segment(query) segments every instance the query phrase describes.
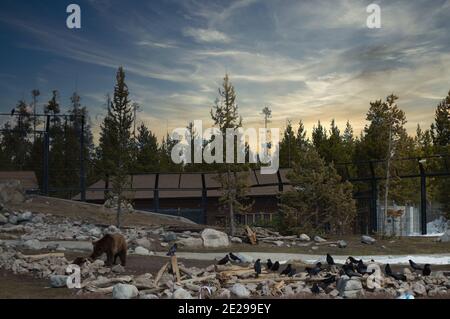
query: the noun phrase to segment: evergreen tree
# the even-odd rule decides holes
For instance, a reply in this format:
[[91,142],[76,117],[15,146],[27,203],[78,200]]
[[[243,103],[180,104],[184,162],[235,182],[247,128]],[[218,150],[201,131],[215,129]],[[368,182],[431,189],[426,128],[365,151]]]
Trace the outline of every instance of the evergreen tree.
[[280,143],[279,158],[280,156],[280,167],[285,167],[283,168],[291,167],[292,162],[298,158],[299,147],[298,149],[297,139],[294,132],[292,125],[290,121],[288,121],[281,140]]
[[157,138],[142,122],[141,124],[137,129],[136,145],[137,153],[136,160],[134,166],[136,172],[144,173],[148,173],[157,172],[159,167],[158,148],[159,148]]

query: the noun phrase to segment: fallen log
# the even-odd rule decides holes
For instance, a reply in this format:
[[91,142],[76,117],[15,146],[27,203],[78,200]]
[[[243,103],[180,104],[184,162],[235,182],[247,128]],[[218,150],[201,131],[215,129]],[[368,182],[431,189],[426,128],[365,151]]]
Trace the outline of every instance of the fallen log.
[[86,287],[86,291],[87,290],[90,292],[106,294],[111,294],[113,290],[113,286],[104,288],[92,287]]
[[158,287],[159,286],[158,283],[161,278],[163,274],[166,270],[169,265],[168,261],[167,263],[164,264],[158,272],[156,277],[155,280],[155,287]]
[[180,284],[192,283],[196,282],[200,282],[208,280],[216,279],[216,274],[212,274],[214,275],[210,275],[201,277],[197,277],[180,281]]
[[64,253],[45,253],[47,254],[29,255],[22,255],[23,258],[35,260],[37,260],[52,257],[63,257],[65,256]]
[[181,280],[179,267],[178,266],[177,258],[174,254],[174,256],[171,256],[171,261],[172,269],[174,273],[176,276],[176,281],[179,283]]
[[86,281],[81,284],[81,288],[93,287],[102,288],[111,284],[124,283],[128,283],[132,281],[134,279],[130,276],[121,276],[123,277],[109,278],[96,279],[94,280]]
[[256,233],[252,231],[250,227],[248,226],[246,226],[247,238],[248,236],[249,241],[252,245],[256,245],[257,244],[257,240]]

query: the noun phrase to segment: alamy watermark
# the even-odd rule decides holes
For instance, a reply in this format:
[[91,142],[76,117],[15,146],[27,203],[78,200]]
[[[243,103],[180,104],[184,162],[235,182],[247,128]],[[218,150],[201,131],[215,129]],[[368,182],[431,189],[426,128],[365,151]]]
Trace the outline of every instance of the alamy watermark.
[[[172,161],[176,164],[205,163],[209,164],[216,163],[245,163],[248,156],[248,162],[254,164],[261,163],[261,174],[275,174],[279,168],[279,152],[280,128],[259,128],[258,130],[254,128],[230,128],[223,132],[216,128],[208,128],[203,132],[203,124],[201,120],[194,120],[192,129],[184,128],[177,128],[172,131],[171,139],[178,142],[172,149],[171,156]],[[224,154],[224,144],[225,146],[225,157]]]
[[80,29],[81,27],[81,9],[79,5],[77,4],[69,4],[66,9],[66,13],[70,13],[66,20],[66,24],[67,28],[72,29]]
[[377,29],[381,28],[381,9],[379,5],[373,3],[367,6],[366,11],[366,12],[371,14],[367,17],[366,24],[368,28],[373,29],[377,28]]

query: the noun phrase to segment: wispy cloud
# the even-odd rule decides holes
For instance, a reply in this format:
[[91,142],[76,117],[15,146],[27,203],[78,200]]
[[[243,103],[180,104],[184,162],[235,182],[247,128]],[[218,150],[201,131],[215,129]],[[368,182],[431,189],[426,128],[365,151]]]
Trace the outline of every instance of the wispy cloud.
[[183,30],[183,34],[186,36],[191,37],[197,42],[204,43],[218,42],[223,43],[227,43],[231,41],[231,40],[225,33],[215,30],[210,29],[192,28],[190,27]]

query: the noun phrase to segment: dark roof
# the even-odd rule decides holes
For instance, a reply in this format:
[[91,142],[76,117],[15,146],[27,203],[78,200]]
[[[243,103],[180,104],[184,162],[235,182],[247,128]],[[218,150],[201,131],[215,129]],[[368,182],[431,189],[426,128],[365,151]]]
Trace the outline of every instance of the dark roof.
[[[157,173],[153,174],[140,174],[130,176],[132,190],[128,192],[127,197],[133,199],[153,199],[156,185],[156,178],[158,174],[158,184],[159,198],[201,198],[203,185],[202,176],[203,174],[208,197],[221,197],[220,183],[216,180],[218,173]],[[279,182],[277,174],[265,175],[261,174],[259,170],[252,170],[248,176],[250,188],[248,196],[260,196],[277,195],[279,192]],[[86,200],[96,200],[100,201],[104,200],[104,192],[106,188],[104,180],[100,180],[90,186],[86,192]],[[284,190],[290,189],[286,175],[288,169],[280,169],[280,175]],[[72,199],[77,200],[81,199],[79,194]]]

